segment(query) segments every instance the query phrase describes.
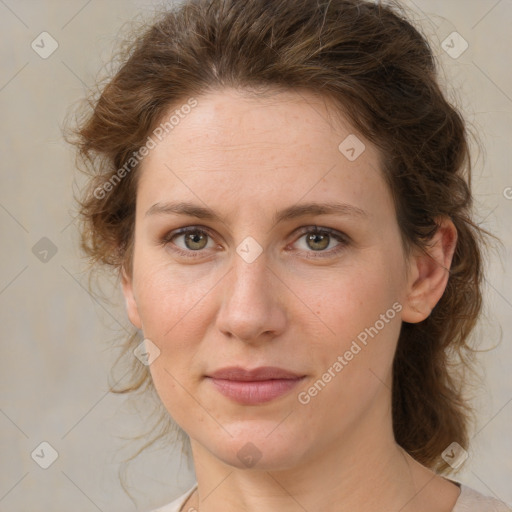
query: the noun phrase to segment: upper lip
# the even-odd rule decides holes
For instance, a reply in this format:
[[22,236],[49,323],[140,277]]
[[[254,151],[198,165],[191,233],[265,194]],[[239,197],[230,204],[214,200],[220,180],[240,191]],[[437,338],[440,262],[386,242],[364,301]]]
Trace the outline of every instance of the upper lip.
[[276,379],[297,379],[304,376],[291,371],[276,367],[265,366],[252,369],[245,369],[241,367],[228,367],[217,370],[207,375],[207,376],[212,378],[239,381],[260,381]]

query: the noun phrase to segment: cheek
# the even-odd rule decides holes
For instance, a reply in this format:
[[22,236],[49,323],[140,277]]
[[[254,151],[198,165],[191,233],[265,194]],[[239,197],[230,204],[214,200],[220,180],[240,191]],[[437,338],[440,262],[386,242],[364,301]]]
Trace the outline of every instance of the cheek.
[[194,397],[198,394],[194,383],[190,382],[188,366],[184,360],[174,354],[174,349],[171,357],[164,352],[151,364],[150,369],[153,384],[162,404],[172,419],[177,424],[190,435],[196,427],[201,432],[201,425],[207,425],[211,427],[211,417]]
[[[216,280],[211,270],[203,276],[192,266],[185,266],[181,267],[164,262],[141,258],[139,267],[134,275],[137,294],[137,303],[139,312],[144,328],[144,336],[162,342],[169,338],[178,341],[182,339],[194,339],[189,331],[198,325],[197,319],[203,317],[208,295],[215,285]],[[195,318],[195,322],[190,321]]]
[[139,276],[138,300],[139,310],[143,326],[144,336],[156,344],[160,351],[159,355],[150,366],[151,376],[156,390],[163,404],[173,419],[183,427],[181,420],[182,411],[190,410],[190,395],[184,390],[189,390],[193,393],[194,385],[191,381],[191,367],[200,342],[203,336],[201,323],[206,312],[200,298],[205,295],[200,286],[192,285],[175,273],[162,266],[154,265]]
[[[346,269],[321,281],[323,293],[308,294],[312,306],[311,310],[321,319],[321,323],[316,322],[326,335],[309,338],[311,355],[317,360],[318,377],[321,381],[317,387],[322,388],[323,384],[330,389],[319,402],[333,400],[341,400],[349,403],[370,397],[382,383],[389,380],[397,340],[400,332],[401,322],[400,313],[402,306],[398,300],[398,287],[384,258],[372,258],[372,265],[362,264]],[[312,331],[313,320],[308,328]]]
[[298,397],[299,407],[311,423],[322,429],[322,425],[331,424],[343,429],[358,419],[382,393],[387,394],[391,386],[392,364],[401,325],[400,314],[401,306],[385,283],[382,274],[366,275],[338,281],[343,287],[335,287],[333,282],[324,299],[318,300],[316,312],[323,312],[322,320],[329,329],[323,329],[329,335],[309,338],[311,359],[315,360],[316,373],[301,389],[302,394]]
[[[304,303],[310,303],[311,317],[315,316],[322,321],[324,328],[331,338],[341,338],[353,337],[379,320],[381,314],[385,314],[398,299],[398,287],[390,282],[389,270],[374,259],[370,265],[360,265],[342,269],[338,272],[331,273],[320,279],[316,279],[314,288],[310,283],[303,283],[306,290]],[[391,310],[391,315],[395,316]]]
[[209,293],[216,282],[211,273],[202,279],[193,279],[193,266],[181,268],[161,261],[139,258],[138,267],[134,267],[134,280],[137,292],[137,303],[140,317],[142,321],[144,337],[152,341],[160,351],[158,358],[149,366],[155,387],[162,401],[173,417],[170,407],[178,411],[186,405],[188,396],[184,389],[190,389],[195,383],[191,382],[191,369],[201,341],[204,337],[204,331],[210,320]]

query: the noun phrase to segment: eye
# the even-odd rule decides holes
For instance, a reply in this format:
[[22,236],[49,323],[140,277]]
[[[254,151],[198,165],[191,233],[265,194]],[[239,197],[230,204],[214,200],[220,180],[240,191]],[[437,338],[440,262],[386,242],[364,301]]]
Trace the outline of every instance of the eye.
[[[216,247],[210,234],[203,228],[201,229],[194,226],[190,226],[170,232],[161,239],[161,244],[165,246],[173,245],[172,250],[186,257],[193,257],[200,256],[200,254],[204,249]],[[207,245],[210,241],[210,246]]]
[[[327,257],[332,256],[340,252],[349,244],[349,240],[348,236],[338,231],[328,228],[320,228],[317,226],[302,227],[299,233],[301,236],[294,242],[296,244],[303,239],[302,246],[297,250],[307,253],[307,258]],[[204,256],[205,249],[211,249],[216,247],[213,237],[206,228],[195,226],[188,226],[168,233],[161,238],[160,244],[168,248],[179,255],[190,258]],[[334,240],[338,243],[332,247]]]
[[[306,257],[318,257],[331,256],[343,250],[348,243],[348,237],[342,233],[328,228],[320,228],[316,226],[309,226],[301,230],[302,236],[298,238],[296,243],[303,240],[302,246],[299,250],[311,253],[322,253],[320,254],[309,255]],[[337,245],[332,246],[332,241],[338,241]],[[330,247],[332,249],[325,250]]]

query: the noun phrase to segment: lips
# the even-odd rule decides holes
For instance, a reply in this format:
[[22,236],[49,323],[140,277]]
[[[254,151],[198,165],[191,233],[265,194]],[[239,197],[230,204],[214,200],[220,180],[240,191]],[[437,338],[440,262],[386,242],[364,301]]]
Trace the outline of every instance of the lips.
[[305,376],[285,369],[274,367],[262,367],[250,370],[239,367],[228,367],[216,371],[207,376],[207,379],[212,382],[216,390],[226,397],[237,403],[244,405],[256,405],[271,401],[286,394],[303,380]]
[[279,379],[296,379],[304,376],[278,367],[261,367],[250,370],[245,369],[241,367],[227,367],[216,371],[207,376],[217,379],[236,381],[259,381]]

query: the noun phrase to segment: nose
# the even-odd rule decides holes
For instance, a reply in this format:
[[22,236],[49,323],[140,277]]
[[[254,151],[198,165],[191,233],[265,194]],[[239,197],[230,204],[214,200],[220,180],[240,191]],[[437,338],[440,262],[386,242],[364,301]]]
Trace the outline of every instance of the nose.
[[284,284],[280,281],[275,272],[268,266],[268,262],[264,251],[255,261],[248,263],[236,253],[233,258],[232,268],[223,281],[222,296],[222,302],[216,319],[217,327],[225,336],[243,341],[247,343],[255,344],[275,338],[284,331],[287,319],[284,302],[286,294]]

